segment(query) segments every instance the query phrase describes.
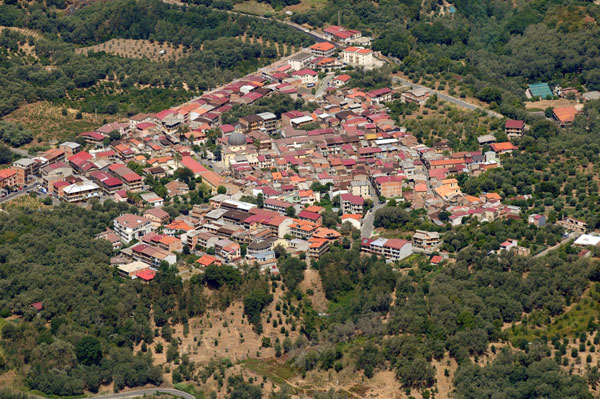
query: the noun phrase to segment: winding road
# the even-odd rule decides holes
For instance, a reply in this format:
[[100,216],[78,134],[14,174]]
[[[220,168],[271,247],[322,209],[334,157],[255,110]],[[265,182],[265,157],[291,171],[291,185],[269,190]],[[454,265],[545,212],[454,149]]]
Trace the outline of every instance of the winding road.
[[172,395],[180,398],[187,399],[196,399],[194,395],[188,393],[177,389],[171,388],[152,388],[148,389],[144,389],[126,392],[111,394],[101,395],[91,397],[94,399],[113,399],[126,398],[141,397],[145,395],[151,395],[158,394],[162,393]]

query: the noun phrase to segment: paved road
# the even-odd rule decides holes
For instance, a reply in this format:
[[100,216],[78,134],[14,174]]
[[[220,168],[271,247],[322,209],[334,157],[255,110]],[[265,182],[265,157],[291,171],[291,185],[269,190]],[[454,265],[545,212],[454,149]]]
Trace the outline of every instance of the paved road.
[[2,203],[14,198],[27,194],[35,189],[35,183],[32,183],[27,186],[26,186],[20,191],[13,192],[9,194],[5,197],[0,198],[0,203]]
[[97,396],[93,396],[92,398],[97,399],[117,399],[122,398],[141,397],[145,395],[149,395],[161,393],[164,393],[176,396],[177,397],[185,399],[195,399],[194,396],[186,392],[171,388],[153,388],[149,389],[144,389],[114,394],[101,395]]
[[322,97],[328,87],[329,83],[330,83],[334,76],[334,74],[327,74],[324,79],[319,82],[319,85],[317,91],[316,89],[315,97],[318,98]]
[[10,150],[14,153],[24,158],[30,158],[34,157],[32,155],[28,153],[28,151],[23,149],[10,147]]
[[498,118],[504,118],[501,114],[473,104],[458,98],[450,96],[446,94],[430,88],[409,81],[398,77],[392,77],[393,82],[398,82],[406,86],[408,86],[414,89],[424,89],[430,92],[430,93],[437,94],[438,98],[466,109],[473,110],[481,110],[485,112],[490,116]]
[[385,204],[380,204],[378,200],[374,198],[374,207],[369,211],[367,213],[363,219],[361,231],[361,238],[370,238],[373,232],[374,228],[374,217],[377,210],[385,206]]
[[558,243],[557,244],[542,251],[534,256],[535,257],[540,257],[544,256],[549,252],[557,248],[572,239],[576,239],[582,234],[577,232],[572,232]]

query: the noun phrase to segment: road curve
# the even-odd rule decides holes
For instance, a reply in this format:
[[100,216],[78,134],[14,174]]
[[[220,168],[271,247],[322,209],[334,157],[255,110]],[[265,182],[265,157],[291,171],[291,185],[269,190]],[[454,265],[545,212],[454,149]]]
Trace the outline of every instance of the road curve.
[[96,399],[117,399],[124,398],[141,397],[145,395],[149,395],[158,394],[162,393],[172,395],[180,398],[187,399],[197,399],[193,395],[183,391],[177,389],[171,388],[151,388],[147,389],[143,389],[124,392],[112,394],[108,394],[96,396],[92,396],[91,398]]

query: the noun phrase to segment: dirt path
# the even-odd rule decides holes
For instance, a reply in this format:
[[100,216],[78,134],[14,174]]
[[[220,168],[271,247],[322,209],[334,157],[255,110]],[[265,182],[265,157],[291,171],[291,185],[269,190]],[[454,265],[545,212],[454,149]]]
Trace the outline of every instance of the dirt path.
[[318,271],[313,269],[309,267],[304,274],[304,279],[300,285],[301,289],[306,292],[309,288],[315,293],[310,297],[313,305],[313,307],[316,311],[321,313],[326,312],[328,306],[328,302],[325,296],[320,276]]

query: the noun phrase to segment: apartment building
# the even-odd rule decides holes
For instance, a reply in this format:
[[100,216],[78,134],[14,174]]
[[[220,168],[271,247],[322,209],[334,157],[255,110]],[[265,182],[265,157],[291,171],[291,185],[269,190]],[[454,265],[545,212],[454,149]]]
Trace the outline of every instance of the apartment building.
[[348,194],[340,194],[340,203],[343,214],[362,214],[364,207],[364,200],[362,197],[347,193]]
[[413,252],[412,244],[408,241],[400,239],[385,239],[387,238],[370,239],[364,238],[361,243],[361,250],[364,252],[384,256],[386,259],[394,261],[401,260],[411,255]]
[[141,216],[130,214],[125,214],[120,216],[113,221],[113,225],[115,233],[123,242],[129,242],[135,239],[138,240],[145,235],[149,233],[154,229],[150,219]]
[[17,178],[16,176],[17,185],[22,186],[27,184],[33,180],[34,176],[38,174],[40,169],[40,164],[38,161],[28,158],[23,158],[16,161],[12,164],[13,169],[17,172]]
[[362,47],[348,47],[342,51],[342,59],[344,63],[349,64],[354,66],[369,67],[373,67],[373,51]]

